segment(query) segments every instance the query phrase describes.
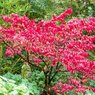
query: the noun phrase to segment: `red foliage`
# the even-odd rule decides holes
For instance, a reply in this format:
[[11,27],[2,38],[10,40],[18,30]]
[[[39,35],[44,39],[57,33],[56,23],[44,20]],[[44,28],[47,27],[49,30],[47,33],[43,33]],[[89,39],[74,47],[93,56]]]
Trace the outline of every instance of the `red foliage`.
[[[34,61],[37,66],[42,61],[44,61],[39,57],[42,56],[44,60],[45,61],[51,63],[48,65],[52,66],[56,66],[58,62],[59,63],[64,66],[65,66],[65,70],[72,73],[76,73],[79,72],[86,76],[86,78],[92,78],[93,75],[94,77],[95,65],[95,61],[92,61],[88,59],[89,53],[87,52],[94,50],[95,48],[95,43],[94,45],[95,39],[95,35],[91,35],[95,30],[95,18],[93,17],[89,17],[81,20],[77,18],[75,18],[67,22],[65,21],[65,17],[72,14],[72,9],[68,9],[63,13],[61,15],[57,16],[54,15],[52,19],[49,21],[39,21],[37,24],[36,20],[30,20],[28,17],[24,16],[19,16],[15,14],[12,14],[11,17],[5,16],[3,16],[3,20],[10,24],[8,25],[10,26],[0,28],[0,43],[1,41],[1,40],[8,43],[8,45],[7,49],[5,53],[6,56],[12,56],[15,54],[21,54],[23,50],[25,50],[30,53],[30,59]],[[61,84],[62,88],[63,93],[64,92],[68,91],[68,89],[72,90],[74,86],[74,80],[73,82],[73,86],[68,84]],[[78,89],[74,91],[77,92],[85,92],[85,87],[81,86],[78,86]],[[63,22],[59,25],[56,24],[57,20]],[[86,31],[88,35],[84,35],[83,32]],[[56,85],[55,88],[52,89],[57,91],[55,92],[59,92],[59,90],[56,90]],[[75,82],[77,86],[78,85],[81,83]]]

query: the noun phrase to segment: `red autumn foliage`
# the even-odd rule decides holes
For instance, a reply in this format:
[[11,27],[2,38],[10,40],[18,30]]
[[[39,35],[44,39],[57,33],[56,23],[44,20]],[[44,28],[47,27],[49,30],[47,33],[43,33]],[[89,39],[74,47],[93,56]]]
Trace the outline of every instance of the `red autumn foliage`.
[[[93,17],[88,17],[84,19],[81,19],[75,18],[67,22],[65,20],[66,16],[71,15],[72,11],[72,9],[68,9],[60,15],[58,16],[54,15],[52,19],[48,21],[39,21],[38,24],[36,20],[30,20],[28,17],[24,16],[19,16],[16,14],[12,14],[11,17],[5,16],[2,17],[5,22],[9,23],[9,25],[8,27],[2,26],[2,28],[0,28],[0,42],[6,42],[7,48],[5,54],[7,56],[13,57],[13,55],[17,54],[22,55],[23,50],[27,51],[29,54],[29,58],[28,62],[34,61],[33,65],[35,65],[39,66],[40,64],[40,62],[49,62],[45,66],[46,69],[41,69],[45,71],[44,72],[51,67],[56,67],[58,63],[59,64],[62,66],[64,66],[65,71],[73,73],[81,73],[81,75],[86,76],[85,80],[94,78],[95,72],[95,61],[91,61],[89,58],[88,60],[89,52],[94,50],[95,48],[95,43],[94,45],[95,39],[95,35],[92,35],[92,34],[95,30],[95,18]],[[51,89],[58,93],[63,93],[73,89],[74,87],[78,88],[74,91],[77,92],[82,92],[84,93],[88,87],[82,86],[80,81],[81,81],[83,80],[79,79],[81,80],[79,81],[77,80],[72,80],[71,83],[73,85],[67,84],[62,84],[60,83],[56,85],[52,88],[49,89]],[[56,24],[57,20],[63,22],[59,25]],[[87,35],[82,34],[85,30],[87,33]],[[61,71],[57,69],[59,72]],[[91,89],[94,90],[94,89],[95,88]],[[46,67],[47,65],[47,69]]]

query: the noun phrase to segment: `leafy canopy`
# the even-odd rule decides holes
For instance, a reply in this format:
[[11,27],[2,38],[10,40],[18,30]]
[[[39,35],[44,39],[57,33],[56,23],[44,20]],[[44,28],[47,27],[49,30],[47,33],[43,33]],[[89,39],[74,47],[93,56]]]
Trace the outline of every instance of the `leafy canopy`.
[[[95,39],[95,35],[93,35],[93,34],[95,30],[95,19],[94,17],[90,17],[83,19],[74,18],[67,22],[65,20],[66,17],[72,14],[72,9],[70,8],[58,16],[54,15],[53,15],[51,20],[47,21],[41,21],[37,22],[37,20],[30,20],[28,17],[24,16],[19,16],[16,14],[12,14],[11,17],[5,16],[2,17],[4,21],[8,23],[7,27],[3,25],[1,26],[0,31],[0,41],[5,43],[7,47],[5,54],[6,56],[13,57],[14,55],[18,55],[25,61],[26,65],[27,63],[38,68],[39,68],[39,70],[44,72],[44,74],[48,76],[48,74],[51,75],[51,73],[50,68],[54,68],[59,72],[70,72],[72,73],[70,77],[68,77],[68,84],[66,83],[63,84],[61,81],[56,85],[49,90],[53,90],[57,93],[64,93],[75,88],[75,92],[81,92],[85,93],[86,89],[91,89],[95,92],[94,88],[89,87],[85,85],[84,87],[84,84],[90,79],[95,79],[95,61],[92,61],[88,58],[90,54],[89,53],[95,49],[95,43],[94,45]],[[72,76],[76,73],[81,74],[79,75],[81,76],[77,77]],[[22,51],[26,51],[27,53],[25,56]],[[49,82],[53,78],[49,76]],[[57,24],[58,21],[60,21],[60,24]],[[43,63],[45,64],[40,64]]]

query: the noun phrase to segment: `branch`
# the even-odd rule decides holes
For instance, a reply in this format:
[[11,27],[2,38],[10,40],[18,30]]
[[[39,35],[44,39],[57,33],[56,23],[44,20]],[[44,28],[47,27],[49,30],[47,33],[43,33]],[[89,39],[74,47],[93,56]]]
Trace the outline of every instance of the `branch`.
[[38,68],[38,69],[42,70],[42,68],[41,67],[31,63],[31,62],[27,60],[24,56],[20,54],[19,56],[26,62],[28,62],[28,64],[30,64],[34,67]]
[[27,50],[27,60],[29,64],[29,52]]
[[[50,78],[50,83],[58,72],[58,71],[55,71],[55,73],[53,74],[53,76]],[[60,69],[60,68],[62,65],[59,65],[59,63],[58,62],[56,67],[55,70],[57,69]],[[58,65],[59,65],[59,66]]]
[[52,73],[53,67],[51,65],[49,76],[49,84],[50,82],[50,77]]
[[[23,55],[19,54],[19,55],[21,58],[22,59],[26,62],[27,62],[33,66],[41,70],[43,69],[41,67],[31,63],[29,60],[29,53],[27,51],[27,57],[26,59]],[[12,48],[13,49],[8,43],[3,40],[4,44],[7,46]]]

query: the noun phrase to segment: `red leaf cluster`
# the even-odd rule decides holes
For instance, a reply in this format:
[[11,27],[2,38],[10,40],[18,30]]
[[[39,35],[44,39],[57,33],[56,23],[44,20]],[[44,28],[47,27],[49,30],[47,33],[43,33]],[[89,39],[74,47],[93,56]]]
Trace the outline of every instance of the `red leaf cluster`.
[[[21,54],[23,50],[25,50],[31,54],[31,58],[29,59],[34,60],[34,61],[37,65],[42,61],[40,57],[41,56],[43,57],[44,61],[49,62],[51,66],[56,66],[58,62],[59,63],[64,66],[66,71],[73,73],[80,72],[86,75],[88,79],[89,78],[93,78],[91,77],[94,76],[95,68],[95,61],[88,60],[89,52],[95,49],[95,43],[94,45],[95,39],[95,35],[92,35],[92,34],[95,30],[95,18],[93,17],[88,17],[84,19],[80,19],[76,18],[69,20],[71,21],[66,22],[65,20],[66,16],[71,15],[72,13],[72,9],[69,9],[67,10],[58,16],[55,15],[54,14],[52,19],[48,21],[41,21],[37,22],[36,20],[30,20],[28,17],[24,16],[19,16],[16,14],[12,14],[11,17],[5,16],[2,17],[4,21],[8,23],[9,24],[6,28],[3,24],[2,28],[0,28],[0,42],[2,41],[7,42],[7,49],[5,53],[6,56],[12,56],[15,54]],[[72,89],[73,87],[67,84],[62,85],[63,88],[69,90],[67,89]],[[59,25],[56,24],[57,20],[63,22]],[[88,35],[84,35],[83,32],[86,32],[87,34]],[[82,86],[80,91],[83,91],[84,87],[83,89]],[[79,92],[79,90],[76,90],[76,92]]]

